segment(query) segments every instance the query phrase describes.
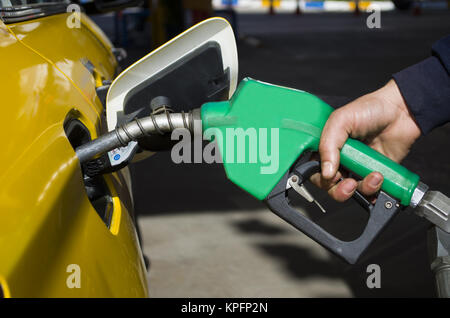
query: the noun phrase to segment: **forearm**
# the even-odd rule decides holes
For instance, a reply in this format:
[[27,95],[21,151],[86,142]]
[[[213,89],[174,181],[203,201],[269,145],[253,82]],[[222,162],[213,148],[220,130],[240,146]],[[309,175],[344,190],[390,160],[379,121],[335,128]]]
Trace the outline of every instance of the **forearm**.
[[450,35],[434,44],[432,52],[433,56],[417,64],[407,68],[393,75],[393,77],[397,84],[405,101],[412,113],[423,134],[426,134],[433,129],[450,121]]

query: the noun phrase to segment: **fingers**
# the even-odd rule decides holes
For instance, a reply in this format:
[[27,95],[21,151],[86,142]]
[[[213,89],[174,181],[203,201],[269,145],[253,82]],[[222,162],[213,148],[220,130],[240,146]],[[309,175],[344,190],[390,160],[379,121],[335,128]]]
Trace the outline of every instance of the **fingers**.
[[338,110],[332,113],[325,125],[320,139],[319,150],[321,161],[322,177],[327,180],[330,180],[334,178],[337,172],[339,165],[339,154],[349,135],[351,124],[351,116],[347,115],[342,115],[343,113]]
[[356,180],[349,178],[343,179],[341,182],[342,175],[338,171],[334,178],[330,180],[325,179],[318,173],[313,175],[310,179],[313,184],[327,191],[330,196],[335,200],[339,202],[343,202],[347,200],[351,197],[358,186],[358,182]]
[[380,189],[382,185],[383,181],[383,176],[378,172],[373,172],[367,176],[359,183],[358,190],[360,192],[364,195],[367,196],[371,196],[377,193]]
[[327,191],[330,196],[335,200],[339,202],[343,202],[351,198],[355,191],[357,190],[366,196],[371,196],[377,193],[380,189],[383,182],[383,177],[380,173],[376,172],[371,173],[367,176],[362,181],[358,182],[352,178],[348,178],[341,180],[342,176],[339,170],[336,175],[333,179],[329,180],[325,179],[318,173],[314,175],[310,178],[311,182],[317,186]]
[[358,186],[358,182],[356,180],[349,178],[348,178],[341,181],[332,187],[328,190],[328,194],[335,200],[339,202],[343,202],[347,200],[352,197],[353,194],[356,190]]
[[315,174],[310,177],[310,181],[315,185],[320,188],[327,191],[332,187],[338,183],[342,177],[342,174],[338,171],[333,179],[324,179],[319,172]]

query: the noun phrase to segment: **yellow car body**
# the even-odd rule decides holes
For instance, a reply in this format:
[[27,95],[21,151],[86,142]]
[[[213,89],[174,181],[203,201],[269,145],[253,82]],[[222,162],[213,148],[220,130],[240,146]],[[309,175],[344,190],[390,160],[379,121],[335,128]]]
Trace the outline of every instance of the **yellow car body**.
[[81,14],[79,27],[70,28],[66,23],[71,13],[63,13],[21,22],[5,24],[0,19],[0,57],[2,109],[2,121],[0,128],[3,143],[0,159],[0,291],[4,297],[144,297],[148,295],[146,271],[132,213],[132,206],[124,199],[129,193],[127,179],[120,173],[111,173],[103,176],[111,195],[110,223],[106,225],[88,198],[79,162],[64,129],[68,122],[75,120],[83,124],[94,139],[105,128],[103,106],[96,93],[96,88],[101,85],[103,80],[112,80],[116,73],[117,62],[112,52],[112,45],[106,37],[86,15]]

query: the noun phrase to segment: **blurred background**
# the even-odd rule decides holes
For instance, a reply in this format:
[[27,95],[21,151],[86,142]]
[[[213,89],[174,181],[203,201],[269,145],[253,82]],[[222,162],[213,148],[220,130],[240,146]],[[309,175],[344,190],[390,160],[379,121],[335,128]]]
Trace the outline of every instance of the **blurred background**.
[[[407,210],[402,212],[356,265],[349,266],[279,219],[262,204],[239,189],[227,180],[222,166],[203,164],[173,164],[168,153],[160,153],[131,166],[136,205],[145,251],[150,260],[150,296],[155,297],[435,297],[434,283],[427,254],[427,223]],[[138,7],[125,9],[119,12],[92,16],[116,46],[125,48],[129,54],[122,67],[129,65],[195,23],[212,16],[223,16],[233,25],[238,45],[240,78],[248,77],[308,91],[319,96],[334,107],[338,107],[355,98],[378,88],[388,81],[392,74],[429,56],[431,45],[437,40],[450,33],[449,1],[357,1],[235,0],[149,0]],[[450,129],[449,124],[420,139],[404,162],[405,166],[419,174],[430,187],[450,195],[449,175]],[[327,214],[318,214],[314,207],[299,201],[298,208],[306,211],[317,222],[340,237],[350,239],[360,234],[367,220],[367,214],[353,203],[339,204],[331,201],[321,191],[313,191],[327,209]],[[369,289],[366,284],[368,264],[378,264],[381,268],[381,289]],[[379,28],[369,28],[367,22],[375,8],[379,13]]]

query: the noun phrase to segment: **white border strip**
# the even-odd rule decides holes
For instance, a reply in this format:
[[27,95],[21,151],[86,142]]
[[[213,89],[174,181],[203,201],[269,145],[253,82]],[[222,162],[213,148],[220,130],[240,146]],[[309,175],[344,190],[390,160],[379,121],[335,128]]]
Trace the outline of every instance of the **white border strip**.
[[[349,12],[354,10],[354,1],[318,1],[300,0],[300,9],[304,12]],[[267,5],[263,5],[263,2],[267,2],[269,1],[257,0],[235,0],[236,4],[232,7],[239,13],[268,13],[269,9]],[[294,13],[296,9],[296,0],[280,0],[279,5],[274,8],[275,13]],[[360,1],[366,6],[367,4],[367,9],[372,9],[374,5],[381,11],[389,11],[395,9],[394,4],[390,1]],[[213,0],[213,5],[215,9],[226,9],[228,5],[224,5],[225,0]]]

